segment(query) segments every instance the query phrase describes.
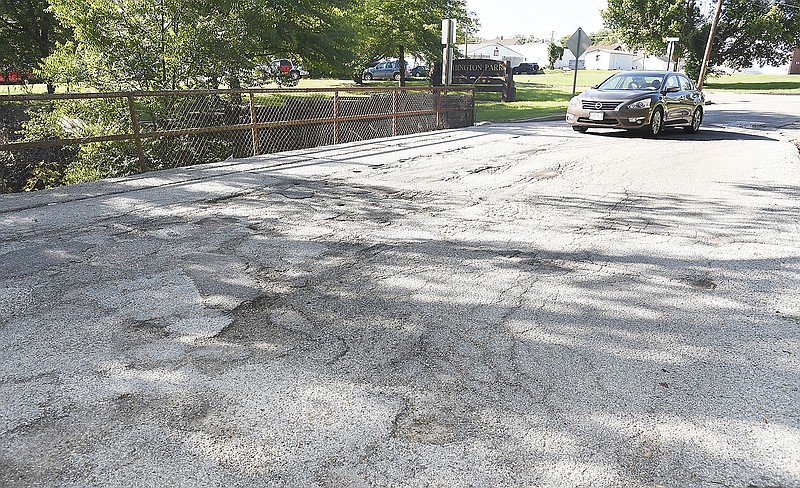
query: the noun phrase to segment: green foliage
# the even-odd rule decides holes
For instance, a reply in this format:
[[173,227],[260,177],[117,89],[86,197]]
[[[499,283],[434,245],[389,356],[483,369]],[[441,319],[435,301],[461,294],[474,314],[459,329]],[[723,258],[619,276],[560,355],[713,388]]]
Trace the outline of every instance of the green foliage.
[[[34,153],[19,152],[17,165],[29,168],[29,175],[24,190],[48,188],[56,186],[131,174],[138,171],[136,153],[130,141],[108,141],[75,146],[66,150],[56,149],[43,152],[47,157]],[[22,125],[22,141],[36,141],[52,139],[70,139],[94,136],[130,133],[130,122],[126,103],[119,99],[93,99],[89,100],[63,100],[32,106],[28,111],[29,120]],[[41,156],[33,161],[27,158]]]
[[35,165],[30,176],[26,181],[22,190],[27,192],[61,186],[63,181],[62,175],[56,163],[49,163],[42,161]]
[[0,0],[0,64],[0,68],[13,65],[19,68],[32,68],[37,66],[41,60],[50,54],[55,47],[56,43],[67,38],[69,34],[53,17],[52,13],[48,9],[48,0]]
[[767,64],[779,65],[788,61],[790,54],[800,43],[800,12],[796,0],[727,0],[724,5],[716,37],[712,60],[713,65],[724,65],[736,69],[746,68],[755,63],[763,66]]
[[562,59],[564,52],[565,48],[561,45],[559,45],[553,42],[548,42],[548,69],[554,69],[555,64],[558,60]]
[[473,35],[477,28],[477,23],[472,14],[467,9],[465,0],[365,0],[354,6],[351,11],[358,34],[358,42],[352,46],[356,52],[353,67],[354,72],[360,72],[367,63],[386,57],[397,57],[399,45],[404,46],[406,54],[424,59],[430,63],[442,59],[441,20],[447,18],[456,18],[461,37]]
[[247,0],[51,0],[53,11],[59,20],[74,30],[76,42],[60,44],[56,53],[45,65],[42,73],[50,79],[64,83],[81,83],[102,90],[141,90],[228,86],[236,87],[253,81],[253,68],[274,58],[302,53],[304,59],[320,66],[335,64],[344,57],[352,39],[352,29],[346,12],[351,0],[283,0],[268,2]]
[[[711,66],[728,66],[732,68],[747,68],[755,62],[761,64],[781,64],[787,61],[791,52],[800,42],[800,15],[795,0],[725,0],[711,58]],[[686,72],[694,78],[698,75],[710,29],[712,10],[703,14],[699,0],[608,0],[608,7],[603,13],[606,26],[617,32],[625,43],[634,48],[643,48],[654,54],[666,54],[666,43],[663,39],[668,36],[679,37],[678,52],[682,51],[686,64]]]

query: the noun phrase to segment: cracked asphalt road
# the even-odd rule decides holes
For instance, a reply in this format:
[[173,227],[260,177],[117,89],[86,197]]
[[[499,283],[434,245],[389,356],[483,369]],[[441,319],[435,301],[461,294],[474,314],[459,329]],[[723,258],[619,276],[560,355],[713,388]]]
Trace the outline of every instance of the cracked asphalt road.
[[766,98],[774,118],[747,113],[754,104],[737,95],[719,95],[709,109],[704,132],[691,136],[674,131],[655,141],[612,131],[577,135],[561,123],[492,125],[267,156],[21,195],[0,195],[0,486],[537,486],[800,487],[800,162],[793,123],[799,97]]

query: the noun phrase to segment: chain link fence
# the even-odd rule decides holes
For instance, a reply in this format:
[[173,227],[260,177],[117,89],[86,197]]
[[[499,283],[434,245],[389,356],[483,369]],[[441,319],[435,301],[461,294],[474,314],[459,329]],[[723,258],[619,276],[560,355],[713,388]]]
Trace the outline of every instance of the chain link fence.
[[471,126],[474,122],[474,90],[469,87],[407,87],[400,88],[261,89],[173,91],[0,96],[0,192],[31,190],[144,172],[284,151],[444,129]]

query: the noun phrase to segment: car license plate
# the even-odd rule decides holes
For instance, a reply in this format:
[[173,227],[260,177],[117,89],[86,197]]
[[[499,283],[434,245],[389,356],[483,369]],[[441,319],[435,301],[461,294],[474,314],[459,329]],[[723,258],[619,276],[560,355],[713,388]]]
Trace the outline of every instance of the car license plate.
[[589,117],[590,120],[601,121],[604,119],[604,113],[602,112],[590,112]]

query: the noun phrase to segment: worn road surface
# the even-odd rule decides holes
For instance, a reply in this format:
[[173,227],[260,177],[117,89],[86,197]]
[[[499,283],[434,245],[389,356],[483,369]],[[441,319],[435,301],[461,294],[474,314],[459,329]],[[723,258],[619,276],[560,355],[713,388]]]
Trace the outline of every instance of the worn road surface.
[[712,98],[703,133],[669,132],[655,141],[619,132],[574,133],[562,123],[492,125],[253,158],[22,195],[0,195],[0,486],[84,487],[89,486],[264,486],[799,487],[800,475],[800,156],[798,152],[800,97],[718,95]]

